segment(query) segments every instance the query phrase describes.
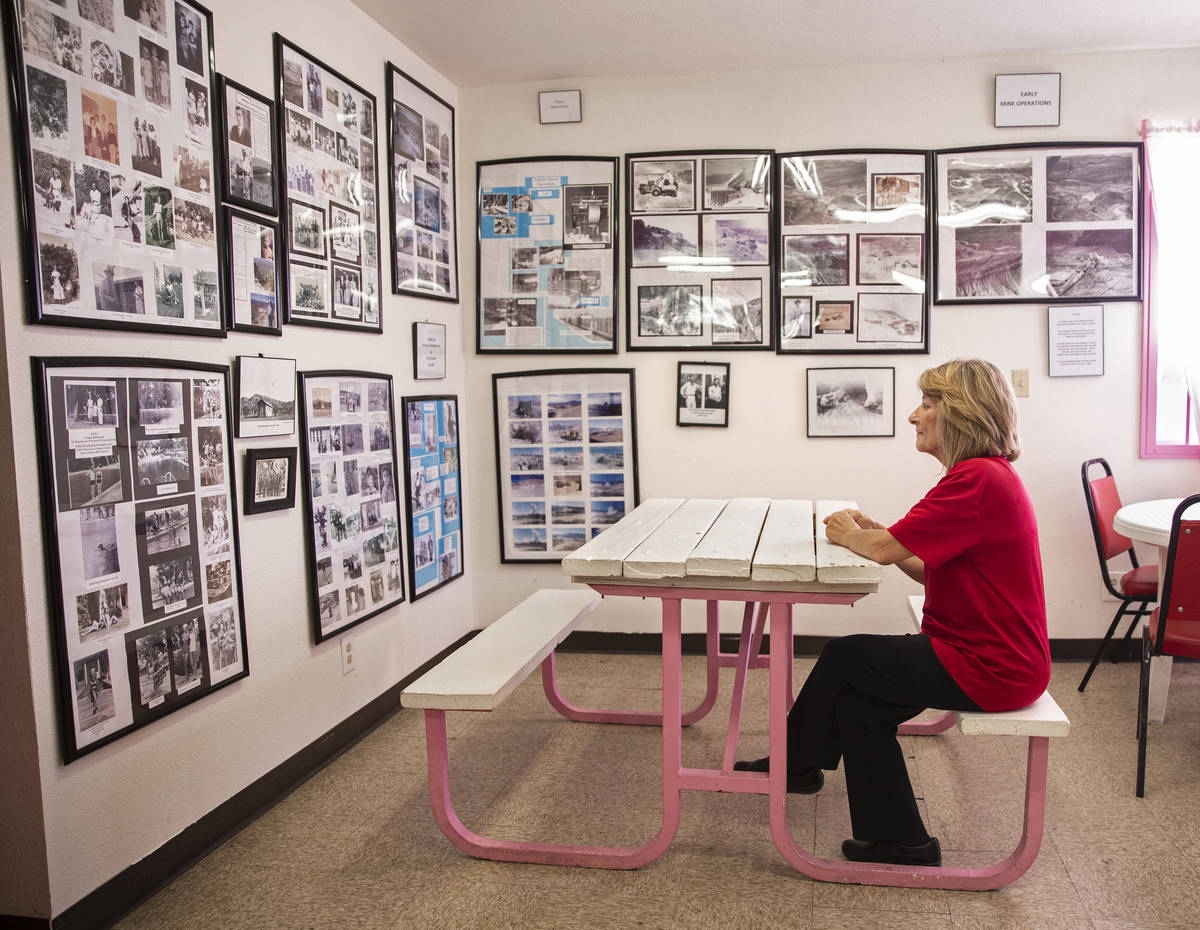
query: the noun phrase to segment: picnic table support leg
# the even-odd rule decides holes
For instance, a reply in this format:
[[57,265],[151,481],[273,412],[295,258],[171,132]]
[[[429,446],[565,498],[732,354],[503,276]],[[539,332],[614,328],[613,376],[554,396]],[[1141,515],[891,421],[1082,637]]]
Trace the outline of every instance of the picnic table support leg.
[[[751,633],[754,615],[755,603],[747,601],[745,605],[739,643],[739,650],[735,660],[735,678],[733,688],[722,769],[726,773],[731,772],[736,757],[745,687],[751,656],[757,657],[758,642],[755,642],[753,652],[751,648]],[[766,604],[759,604],[759,622],[753,626],[756,631],[760,631],[766,608]]]
[[774,842],[785,859],[799,871],[814,879],[833,882],[905,887],[921,887],[954,890],[991,890],[1009,884],[1024,873],[1037,857],[1043,833],[1047,785],[1049,737],[1035,736],[1028,739],[1027,768],[1023,831],[1018,847],[1007,858],[991,867],[979,869],[905,866],[823,859],[800,848],[792,836],[786,820],[786,716],[791,704],[786,672],[791,665],[788,645],[791,641],[791,604],[776,603],[771,605],[770,690],[770,711],[771,757],[768,792],[770,827]]
[[[603,710],[582,708],[572,704],[563,697],[557,685],[555,659],[555,653],[551,652],[541,664],[543,690],[551,706],[563,716],[575,721],[616,724],[662,726],[662,713],[655,711],[637,711]],[[719,677],[721,668],[717,601],[709,601],[707,605],[706,646],[706,694],[696,707],[682,714],[682,725],[690,725],[704,718],[714,706],[719,688]]]

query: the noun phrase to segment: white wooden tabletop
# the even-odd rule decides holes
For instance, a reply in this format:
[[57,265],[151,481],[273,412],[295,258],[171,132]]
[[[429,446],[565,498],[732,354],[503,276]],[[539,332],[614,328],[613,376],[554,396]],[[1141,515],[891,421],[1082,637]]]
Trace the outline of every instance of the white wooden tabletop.
[[770,500],[761,498],[717,499],[654,498],[644,502],[614,525],[562,560],[563,572],[580,583],[630,583],[660,586],[759,589],[827,590],[832,584],[841,590],[876,591],[882,572],[880,565],[826,540],[822,520],[829,512],[858,506],[850,501]]
[[[1165,549],[1169,544],[1170,531],[1173,515],[1182,498],[1174,498],[1151,500],[1128,505],[1120,508],[1114,516],[1113,525],[1117,532],[1132,539]],[[1185,515],[1189,519],[1200,519],[1200,504],[1191,507]]]

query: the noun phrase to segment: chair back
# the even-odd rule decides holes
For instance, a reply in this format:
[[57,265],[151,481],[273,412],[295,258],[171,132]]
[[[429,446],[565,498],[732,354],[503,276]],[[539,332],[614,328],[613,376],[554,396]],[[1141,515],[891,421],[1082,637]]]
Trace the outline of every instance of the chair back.
[[1161,597],[1158,610],[1159,617],[1153,649],[1155,654],[1161,654],[1165,638],[1172,627],[1179,629],[1185,624],[1195,631],[1200,623],[1200,519],[1183,519],[1184,514],[1192,506],[1200,503],[1200,494],[1194,494],[1180,502],[1173,515]]
[[[1081,476],[1092,530],[1104,584],[1114,596],[1121,597],[1120,593],[1115,590],[1109,576],[1107,562],[1113,557],[1124,552],[1129,555],[1133,567],[1138,567],[1138,562],[1130,539],[1118,533],[1113,527],[1113,518],[1122,505],[1110,467],[1104,458],[1094,458],[1084,462],[1081,469]],[[1105,475],[1094,479],[1089,479],[1089,471],[1092,465],[1100,465]]]

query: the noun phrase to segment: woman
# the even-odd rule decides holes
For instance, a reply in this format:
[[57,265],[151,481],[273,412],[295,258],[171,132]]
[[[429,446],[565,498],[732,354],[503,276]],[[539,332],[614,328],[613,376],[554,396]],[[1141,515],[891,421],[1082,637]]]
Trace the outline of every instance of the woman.
[[[788,716],[788,791],[818,792],[823,783],[822,769],[834,770],[843,759],[854,838],[843,842],[842,854],[850,860],[931,866],[941,865],[941,847],[922,825],[895,728],[928,707],[991,712],[1019,709],[1038,699],[1049,681],[1050,664],[1037,525],[1029,495],[1010,464],[1019,454],[1015,400],[1007,382],[997,367],[983,360],[955,360],[924,372],[919,380],[923,400],[907,419],[916,429],[916,449],[934,456],[946,468],[943,478],[901,519],[889,528],[851,509],[834,513],[824,521],[829,540],[883,564],[894,564],[926,588],[921,634],[901,636],[851,635],[828,642]],[[739,770],[767,771],[768,758],[735,764]]]

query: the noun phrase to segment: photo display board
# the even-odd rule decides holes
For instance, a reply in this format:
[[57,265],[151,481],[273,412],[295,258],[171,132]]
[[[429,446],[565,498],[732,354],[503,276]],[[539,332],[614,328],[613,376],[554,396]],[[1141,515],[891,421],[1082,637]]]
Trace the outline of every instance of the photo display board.
[[286,237],[286,322],[381,332],[377,163],[375,97],[275,33],[275,52],[279,118],[285,180],[281,223]]
[[409,503],[408,540],[408,565],[412,602],[464,574],[464,558],[461,483],[461,453],[457,396],[403,397],[405,458],[406,463],[405,484]]
[[234,477],[231,455],[228,368],[149,359],[34,359],[43,514],[65,758],[68,762],[248,674]]
[[1142,279],[1142,144],[1077,143],[1048,146],[1013,146],[936,151],[936,224],[934,234],[936,302],[948,304],[1141,300]]
[[634,371],[630,369],[581,369],[493,374],[501,562],[558,561],[631,511],[638,504],[638,490]]
[[272,216],[278,215],[276,163],[276,149],[278,137],[275,106],[270,100],[222,74],[219,78],[220,104],[215,110],[222,136],[222,199],[227,202]]
[[77,5],[27,0],[3,4],[10,40],[8,58],[14,98],[14,133],[21,141],[17,167],[26,200],[25,257],[31,320],[44,323],[223,336],[225,331],[218,266],[212,103],[215,97],[211,14],[206,8],[184,0],[83,0]]
[[781,353],[928,353],[928,229],[929,153],[916,151],[862,150],[780,154],[778,158],[778,186],[780,193],[780,312],[777,350]]
[[315,639],[318,643],[405,600],[401,564],[400,511],[398,499],[391,376],[350,370],[300,373],[303,449],[302,472],[309,525],[310,580]]
[[773,346],[775,241],[771,203],[771,151],[729,150],[701,152],[660,152],[625,156],[628,188],[626,264],[627,347],[631,350],[742,349],[765,349]]
[[478,210],[477,291],[477,353],[569,352],[616,353],[617,158],[601,157],[566,157],[490,161],[477,163]]
[[388,146],[389,186],[393,217],[391,240],[393,259],[393,293],[455,301],[459,299],[455,184],[457,180],[455,164],[454,108],[389,62],[385,66],[388,112]]

